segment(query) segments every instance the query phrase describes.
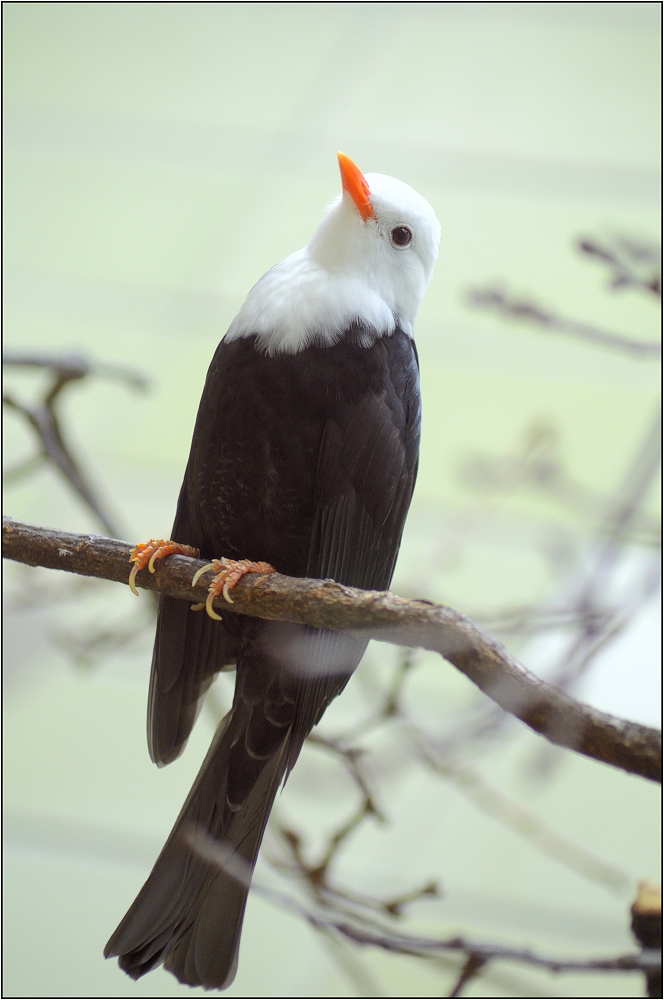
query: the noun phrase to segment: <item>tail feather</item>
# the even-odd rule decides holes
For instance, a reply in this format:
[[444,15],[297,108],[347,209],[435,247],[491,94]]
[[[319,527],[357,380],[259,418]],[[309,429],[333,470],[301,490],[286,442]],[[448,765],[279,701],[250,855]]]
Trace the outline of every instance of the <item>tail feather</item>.
[[[222,722],[193,787],[171,833],[146,883],[106,946],[105,957],[118,956],[121,968],[136,980],[161,963],[182,982],[192,986],[222,989],[230,985],[235,976],[240,935],[249,888],[249,878],[240,878],[232,861],[237,858],[247,873],[253,870],[273,801],[285,770],[283,743],[266,762],[239,811],[230,812],[227,807],[228,766],[232,748],[246,724],[241,711],[233,710]],[[187,835],[192,826],[203,830],[224,846],[229,858],[229,870],[219,870],[197,855],[188,843]]]
[[[233,709],[220,725],[192,789],[149,878],[105,948],[106,957],[118,956],[120,966],[136,980],[162,962],[182,983],[222,989],[234,979],[241,930],[251,875],[278,787],[297,759],[305,738],[329,702],[343,689],[364,651],[367,641],[286,623],[262,622],[246,624],[237,657],[238,665]],[[221,845],[229,866],[220,868],[195,852],[186,836],[193,827]],[[247,877],[237,877],[239,868]]]

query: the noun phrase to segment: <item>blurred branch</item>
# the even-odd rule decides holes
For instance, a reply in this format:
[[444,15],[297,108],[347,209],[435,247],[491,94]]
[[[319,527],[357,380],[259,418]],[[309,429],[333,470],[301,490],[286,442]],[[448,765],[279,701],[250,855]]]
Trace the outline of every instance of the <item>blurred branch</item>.
[[601,606],[601,598],[606,594],[608,581],[620,558],[623,543],[656,478],[661,462],[661,408],[658,408],[609,510],[605,519],[603,535],[593,554],[587,578],[575,598],[574,606],[583,616],[582,625],[556,677],[556,682],[563,686],[570,683],[580,675],[598,651],[628,624],[649,592],[653,591],[660,578],[659,559],[654,574],[649,574],[645,581],[645,595],[640,595],[603,621],[592,614]]
[[[493,637],[469,618],[451,609],[425,601],[409,601],[387,592],[367,592],[326,581],[289,578],[276,573],[265,576],[247,575],[235,586],[233,606],[215,599],[215,607],[231,612],[337,630],[403,646],[425,648],[439,653],[468,677],[496,703],[555,744],[653,780],[660,780],[661,758],[661,732],[597,711],[542,681],[521,667]],[[19,562],[127,583],[131,544],[92,535],[78,535],[27,525],[3,517],[3,556]],[[137,577],[138,586],[194,602],[204,602],[208,594],[204,584],[191,588],[191,577],[206,563],[179,555],[158,561],[154,575],[144,570]]]
[[477,454],[468,458],[460,465],[459,474],[462,483],[484,493],[508,495],[523,487],[535,488],[575,513],[593,522],[598,534],[615,536],[618,528],[621,540],[657,547],[661,546],[661,528],[659,520],[642,509],[646,494],[659,467],[661,448],[661,412],[657,410],[647,430],[645,438],[616,496],[601,494],[576,481],[566,470],[560,452],[560,439],[557,430],[549,422],[537,421],[527,427],[520,446],[500,459]]
[[472,950],[468,956],[462,968],[459,976],[448,996],[452,998],[461,996],[464,986],[473,979],[477,977],[487,963],[488,959],[484,956]]
[[82,355],[74,354],[53,355],[49,354],[30,354],[7,352],[2,355],[5,367],[47,370],[52,377],[39,403],[30,405],[19,400],[12,393],[3,391],[3,404],[12,409],[24,419],[36,435],[39,449],[36,454],[5,472],[5,483],[15,481],[31,473],[44,462],[52,463],[96,517],[110,536],[121,534],[82,469],[63,433],[58,407],[63,389],[91,375],[117,380],[136,388],[145,389],[148,383],[144,376],[127,367],[101,363],[92,363]]
[[[655,522],[643,509],[656,482],[661,462],[661,411],[658,407],[648,424],[639,446],[613,496],[597,501],[596,536],[578,578],[572,585],[565,583],[565,593],[552,602],[518,609],[502,615],[474,614],[486,626],[502,633],[527,635],[558,629],[572,632],[548,674],[553,684],[566,689],[594,663],[596,656],[630,626],[636,615],[661,585],[661,564],[657,555],[650,557],[638,580],[615,586],[624,560],[626,544],[638,541],[651,547],[661,547],[661,533],[654,530]],[[557,449],[558,440],[555,430],[546,424],[534,424],[529,428],[522,448],[507,457],[497,460],[477,460],[466,470],[485,491],[506,492],[524,484],[534,484],[560,499],[574,500],[574,484],[565,473]],[[536,769],[540,774],[545,761],[547,769],[555,752],[551,745],[538,747]]]
[[[359,944],[376,946],[388,951],[421,957],[433,957],[438,953],[450,950],[464,952],[481,960],[482,965],[492,960],[510,960],[544,968],[555,973],[567,971],[637,971],[650,972],[661,967],[661,954],[659,950],[649,949],[639,954],[631,954],[617,957],[581,960],[567,960],[539,955],[527,949],[519,950],[492,944],[480,944],[461,937],[438,939],[411,936],[354,925],[348,922],[321,917],[292,899],[258,886],[255,891],[266,898],[292,909],[314,926],[333,929]],[[473,974],[480,970],[476,967]]]
[[610,273],[610,287],[614,289],[629,287],[634,287],[661,298],[661,248],[624,237],[616,237],[611,241],[603,244],[592,238],[583,238],[578,241],[577,247],[580,251],[606,266]]
[[498,287],[488,287],[484,289],[473,289],[468,294],[468,300],[471,305],[486,309],[491,309],[505,319],[527,321],[549,332],[561,333],[583,340],[621,351],[636,358],[661,358],[661,343],[637,340],[577,321],[568,319],[529,300],[512,296]]
[[[337,739],[326,737],[317,732],[313,732],[306,738],[309,744],[325,749],[341,760],[363,798],[363,812],[368,815],[372,815],[381,820],[385,818],[376,803],[368,782],[361,765],[361,759],[363,752],[361,748],[349,746]],[[365,732],[369,729],[370,725],[366,727]]]
[[283,860],[273,856],[269,859],[272,866],[284,875],[295,878],[299,885],[306,885],[317,904],[351,909],[354,913],[370,911],[385,917],[397,918],[402,916],[406,906],[427,897],[438,897],[442,894],[437,883],[432,881],[388,899],[383,899],[336,886],[329,879],[329,868],[349,836],[372,813],[363,806],[329,839],[322,862],[312,865],[305,859],[303,838],[293,830],[282,826],[277,827],[288,852],[288,860]]
[[[469,290],[468,300],[471,305],[496,311],[502,318],[526,321],[550,332],[560,333],[623,352],[637,358],[661,358],[661,343],[638,340],[591,325],[564,317],[527,299],[512,296],[502,288],[489,286],[483,289]],[[608,267],[610,275],[609,285],[613,289],[632,287],[652,295],[661,300],[661,248],[623,237],[616,237],[612,240],[602,243],[596,239],[582,238],[577,243],[577,250]]]
[[51,639],[54,645],[70,656],[72,661],[77,667],[88,668],[98,664],[111,654],[115,655],[132,646],[139,637],[143,638],[150,627],[154,627],[154,616],[142,614],[130,619],[123,618],[111,622],[104,627],[95,626],[82,631],[73,632],[65,629],[54,630],[51,634]]
[[494,789],[477,773],[466,767],[460,767],[439,758],[432,752],[432,748],[420,743],[419,752],[424,762],[433,770],[453,783],[465,795],[481,809],[518,834],[538,850],[586,878],[614,892],[622,893],[632,884],[629,876],[613,865],[607,864],[566,838],[559,836],[536,816]]
[[388,819],[379,808],[372,787],[376,779],[376,753],[372,766],[368,763],[369,752],[365,747],[352,741],[365,738],[381,726],[393,725],[388,744],[401,760],[419,761],[433,773],[449,781],[480,809],[526,840],[539,851],[570,869],[613,892],[621,894],[633,884],[629,875],[553,831],[532,812],[513,802],[486,782],[481,775],[457,762],[455,748],[438,736],[432,737],[410,712],[401,694],[405,679],[417,665],[413,649],[404,649],[385,691],[374,695],[379,707],[365,719],[333,737],[314,732],[308,738],[307,743],[330,751],[341,764],[359,792],[360,802],[351,823],[347,823],[335,834],[331,835],[319,855],[323,860],[317,864],[309,864],[304,857],[304,838],[297,834],[297,850],[293,850],[292,831],[280,830],[285,837],[291,858],[288,867],[273,859],[273,866],[300,880],[308,882],[314,899],[319,899],[322,893],[328,893],[349,902],[359,902],[389,916],[400,916],[405,905],[427,896],[442,895],[440,888],[432,879],[426,885],[389,900],[361,899],[355,893],[331,884],[329,872],[346,837],[364,821],[373,817],[384,823]]
[[110,364],[105,362],[92,362],[83,355],[75,353],[66,354],[34,353],[26,353],[7,351],[2,356],[3,365],[14,367],[49,369],[55,373],[71,373],[71,377],[80,378],[91,374],[123,382],[141,390],[147,389],[150,381],[143,374],[127,366]]
[[[389,952],[424,958],[436,958],[450,951],[461,952],[467,959],[462,973],[449,996],[459,996],[464,985],[481,971],[481,967],[492,961],[506,960],[546,969],[554,973],[587,971],[622,972],[639,971],[651,976],[661,969],[661,951],[654,948],[644,948],[641,952],[610,958],[571,960],[540,955],[528,949],[515,949],[496,944],[475,942],[460,936],[448,938],[432,938],[395,931],[374,918],[353,914],[335,912],[333,908],[312,909],[296,899],[253,882],[252,889],[255,893],[303,918],[315,929],[333,931],[357,944],[377,947]],[[217,842],[199,828],[193,828],[186,837],[193,849],[210,864],[225,871],[241,883],[251,876],[239,867],[236,857],[229,858],[222,842]]]

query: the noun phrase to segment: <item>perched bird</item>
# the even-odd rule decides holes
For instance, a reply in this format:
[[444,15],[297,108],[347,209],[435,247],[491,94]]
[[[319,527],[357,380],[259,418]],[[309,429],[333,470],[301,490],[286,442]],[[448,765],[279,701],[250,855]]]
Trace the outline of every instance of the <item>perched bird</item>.
[[[407,184],[381,174],[363,174],[347,156],[338,153],[343,192],[330,207],[309,243],[267,272],[252,289],[216,351],[206,379],[170,542],[152,541],[136,548],[134,571],[174,550],[222,557],[210,594],[228,593],[242,573],[276,571],[296,577],[327,578],[363,589],[386,589],[390,584],[417,473],[421,412],[417,356],[412,325],[437,258],[440,227],[431,206]],[[182,984],[225,989],[234,979],[249,882],[233,870],[232,860],[252,872],[275,795],[295,763],[305,739],[333,698],[343,690],[365,651],[366,642],[336,633],[223,612],[206,614],[182,601],[161,595],[148,702],[148,738],[151,757],[160,766],[180,755],[196,718],[200,701],[218,671],[236,664],[234,705],[219,727],[193,787],[145,885],[105,948],[134,979],[162,963]],[[227,870],[214,867],[194,852],[184,834],[193,824],[221,843],[230,863]]]

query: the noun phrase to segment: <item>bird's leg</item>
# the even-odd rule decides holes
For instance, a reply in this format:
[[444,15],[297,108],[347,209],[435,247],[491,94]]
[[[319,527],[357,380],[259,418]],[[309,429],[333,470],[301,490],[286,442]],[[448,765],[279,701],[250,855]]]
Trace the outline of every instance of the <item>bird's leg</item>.
[[129,586],[133,593],[138,596],[138,591],[135,585],[136,574],[147,565],[150,572],[155,573],[154,564],[155,560],[174,554],[178,554],[198,558],[200,551],[196,548],[169,540],[157,539],[151,539],[147,542],[138,544],[131,550],[130,561],[134,564],[129,577]]
[[198,570],[192,581],[192,588],[196,584],[201,575],[210,570],[214,570],[216,574],[210,585],[207,599],[205,603],[191,606],[191,610],[200,610],[204,607],[210,617],[219,621],[221,617],[214,612],[212,605],[213,600],[221,593],[228,603],[234,603],[229,592],[245,574],[252,573],[267,574],[277,572],[271,564],[264,562],[255,562],[247,559],[241,560],[233,560],[225,558],[217,559]]

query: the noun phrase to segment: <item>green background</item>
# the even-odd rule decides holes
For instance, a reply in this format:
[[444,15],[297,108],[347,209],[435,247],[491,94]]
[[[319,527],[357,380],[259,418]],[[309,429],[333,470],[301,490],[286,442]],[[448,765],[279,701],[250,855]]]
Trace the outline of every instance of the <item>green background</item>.
[[[207,363],[249,288],[268,267],[307,241],[339,183],[335,150],[345,150],[363,170],[392,174],[415,186],[433,205],[443,227],[439,262],[416,324],[424,406],[421,470],[393,590],[443,601],[471,614],[547,599],[562,587],[541,549],[550,534],[572,540],[572,570],[582,565],[593,524],[531,488],[496,497],[471,489],[461,472],[468,457],[516,454],[533,424],[554,428],[565,469],[584,488],[606,496],[618,487],[653,415],[659,390],[657,365],[493,318],[468,306],[467,289],[499,281],[561,313],[641,340],[657,338],[660,318],[654,303],[632,291],[610,293],[602,270],[573,250],[579,235],[656,240],[659,226],[659,3],[507,3],[5,3],[4,8],[4,184],[5,346],[14,349],[76,350],[143,371],[153,380],[148,395],[102,379],[73,387],[62,405],[71,439],[129,539],[168,535]],[[7,575],[5,741],[5,996],[189,996],[162,969],[134,984],[101,956],[103,945],[143,881],[197,770],[213,730],[212,713],[202,715],[184,757],[160,773],[149,763],[144,736],[150,630],[88,669],[73,666],[62,635],[118,626],[148,614],[123,587],[101,584],[75,591],[54,574],[11,567]],[[444,883],[444,897],[414,909],[414,926],[441,934],[461,932],[565,955],[613,954],[631,949],[627,912],[636,880],[659,877],[658,794],[652,785],[567,753],[547,782],[535,784],[524,775],[540,741],[517,727],[473,759],[474,772],[565,837],[623,873],[611,892],[528,844],[455,783],[395,763],[381,786],[391,825],[367,824],[344,855],[340,873],[348,884],[386,895],[435,876]],[[301,921],[252,895],[233,996],[440,996],[453,982],[457,959],[438,966],[362,951],[363,979]],[[634,996],[643,993],[640,976],[554,976],[501,965],[468,986],[469,996]],[[277,809],[322,830],[347,815],[353,795],[334,764],[307,749]],[[76,531],[100,529],[53,472],[45,468],[6,491],[5,510],[17,518]],[[455,710],[474,704],[474,688],[433,657],[425,661],[407,689],[408,704],[433,733],[453,727]],[[370,709],[393,654],[375,647],[325,724],[331,733]],[[656,722],[657,628],[646,625],[622,658],[641,663],[634,718]],[[5,461],[16,461],[32,447],[26,429],[13,414],[6,421]],[[39,391],[40,379],[11,374],[12,386],[26,398]],[[228,701],[231,689],[223,678],[216,697]]]

